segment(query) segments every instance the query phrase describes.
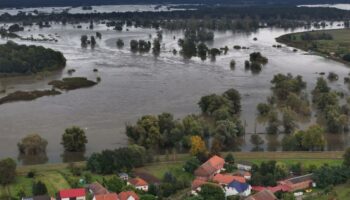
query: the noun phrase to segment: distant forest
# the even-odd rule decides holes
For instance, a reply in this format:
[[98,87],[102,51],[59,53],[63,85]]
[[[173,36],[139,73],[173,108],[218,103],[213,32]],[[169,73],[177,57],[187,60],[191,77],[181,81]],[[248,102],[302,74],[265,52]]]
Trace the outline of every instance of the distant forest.
[[29,7],[52,6],[72,6],[95,5],[100,5],[123,4],[165,4],[163,3],[170,4],[168,3],[175,4],[219,4],[254,5],[258,5],[287,4],[291,5],[306,4],[342,3],[349,3],[349,0],[0,0],[0,7]]

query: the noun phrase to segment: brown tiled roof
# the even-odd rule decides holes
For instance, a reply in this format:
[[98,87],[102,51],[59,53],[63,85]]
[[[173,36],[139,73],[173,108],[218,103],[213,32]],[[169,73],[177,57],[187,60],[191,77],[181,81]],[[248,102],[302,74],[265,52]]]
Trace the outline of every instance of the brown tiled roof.
[[199,176],[204,177],[212,175],[215,171],[219,170],[224,164],[225,163],[224,159],[220,157],[215,155],[216,156],[211,157],[209,160],[204,163],[198,168],[194,172],[196,176]]
[[192,190],[194,190],[201,186],[202,185],[206,183],[207,183],[207,182],[201,179],[195,179],[194,181],[193,179],[191,186]]
[[140,178],[134,178],[132,180],[131,178],[128,182],[132,185],[137,186],[145,186],[149,184],[144,180]]
[[95,195],[95,200],[119,200],[118,195],[115,193],[111,193],[107,194]]
[[252,195],[245,199],[246,200],[277,200],[277,198],[271,191],[267,190],[263,190],[259,192],[253,195]]
[[101,183],[95,182],[91,184],[88,187],[89,191],[90,189],[94,195],[96,195],[107,194],[108,192],[109,191],[100,184]]
[[120,200],[127,200],[131,195],[135,200],[139,200],[139,198],[137,194],[135,192],[131,191],[127,191],[119,193],[119,195],[118,195]]

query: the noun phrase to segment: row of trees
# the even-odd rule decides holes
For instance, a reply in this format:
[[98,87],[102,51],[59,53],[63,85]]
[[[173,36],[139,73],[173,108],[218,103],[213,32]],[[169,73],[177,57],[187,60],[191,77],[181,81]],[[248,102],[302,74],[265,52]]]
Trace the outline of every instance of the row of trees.
[[87,163],[87,169],[94,173],[103,174],[110,174],[118,172],[129,172],[134,168],[143,166],[145,163],[152,162],[153,158],[151,153],[149,152],[143,147],[136,145],[129,145],[131,146],[116,149],[114,150],[105,150],[100,153],[94,153],[88,158]]
[[[140,40],[139,41],[135,40],[131,40],[130,43],[130,49],[132,52],[147,53],[151,50],[152,45],[150,41]],[[159,55],[160,53],[161,48],[160,39],[157,38],[153,40],[153,44],[152,53],[155,55]],[[124,43],[121,39],[117,40],[117,46],[118,48],[122,48],[124,45]]]

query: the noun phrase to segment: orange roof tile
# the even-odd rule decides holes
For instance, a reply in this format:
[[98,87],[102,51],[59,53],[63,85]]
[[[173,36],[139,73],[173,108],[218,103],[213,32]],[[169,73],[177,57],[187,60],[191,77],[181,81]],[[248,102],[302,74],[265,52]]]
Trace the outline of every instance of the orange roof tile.
[[132,196],[135,200],[139,200],[139,198],[137,194],[135,192],[131,191],[127,191],[119,193],[119,195],[118,195],[120,200],[128,200],[128,198]]
[[148,184],[146,181],[140,178],[134,178],[132,180],[131,178],[128,182],[132,185],[137,186],[147,186]]
[[118,195],[115,193],[111,193],[107,194],[95,195],[95,200],[119,200]]
[[196,189],[202,185],[206,183],[207,183],[207,182],[201,179],[195,178],[197,179],[193,180],[191,186],[192,190],[195,190]]
[[197,176],[201,176],[203,177],[212,175],[215,172],[223,167],[225,163],[225,161],[224,159],[216,155],[212,157],[204,163],[198,168],[196,169],[195,174]]

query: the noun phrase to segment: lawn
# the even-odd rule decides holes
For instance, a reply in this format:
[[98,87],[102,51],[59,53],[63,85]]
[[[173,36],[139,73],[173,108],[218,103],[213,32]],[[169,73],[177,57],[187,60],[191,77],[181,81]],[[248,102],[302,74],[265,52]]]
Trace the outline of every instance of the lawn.
[[318,194],[310,194],[313,195],[312,198],[312,199],[319,200],[330,200],[328,199],[344,200],[349,199],[350,195],[350,183],[345,184],[339,185],[334,187],[333,191],[326,195],[327,194],[316,195]]

